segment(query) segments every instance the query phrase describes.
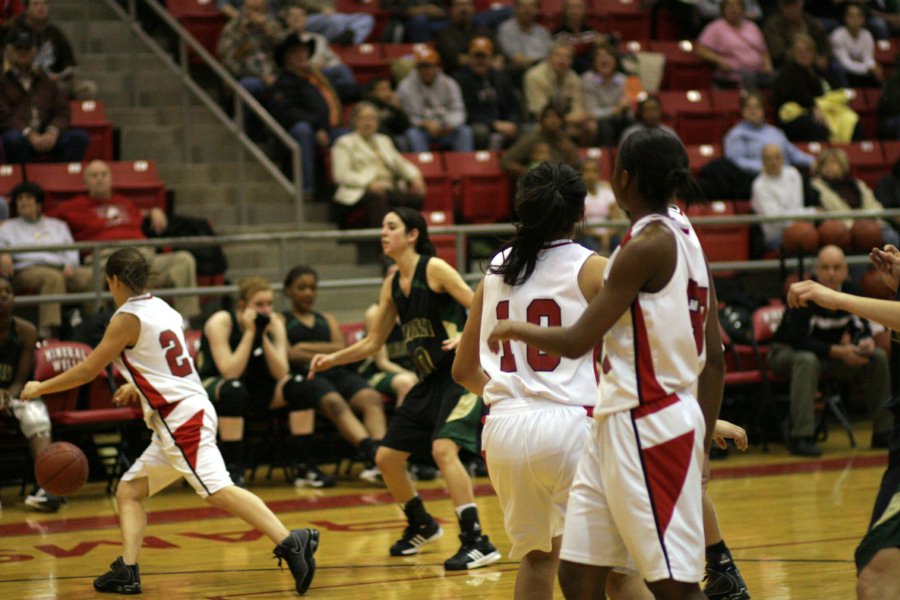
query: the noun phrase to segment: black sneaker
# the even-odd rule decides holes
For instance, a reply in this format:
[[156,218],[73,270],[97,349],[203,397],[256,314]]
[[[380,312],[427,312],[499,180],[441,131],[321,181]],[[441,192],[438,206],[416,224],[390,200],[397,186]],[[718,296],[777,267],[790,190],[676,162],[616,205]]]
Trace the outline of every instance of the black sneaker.
[[35,487],[31,494],[26,497],[24,503],[27,506],[37,511],[53,513],[57,512],[63,502],[63,498],[48,494],[42,487]]
[[480,535],[472,541],[466,541],[465,535],[460,535],[461,547],[455,555],[445,561],[444,568],[449,571],[473,569],[485,566],[494,563],[500,559],[501,555],[494,545],[491,543],[487,535]]
[[302,464],[297,467],[297,476],[294,481],[294,487],[330,488],[335,486],[335,479],[331,476],[322,473],[316,465],[312,464]]
[[814,438],[810,437],[801,437],[797,438],[791,438],[789,449],[791,455],[813,458],[820,457],[822,454],[822,450],[816,443]]
[[137,564],[129,566],[125,564],[120,555],[110,566],[110,571],[101,576],[96,578],[93,583],[95,590],[106,593],[116,593],[126,595],[142,594],[139,572],[139,568]]
[[297,593],[303,595],[309,588],[315,572],[316,565],[314,555],[317,549],[319,538],[319,530],[311,529],[295,529],[290,532],[289,536],[276,546],[272,553],[278,560],[279,568],[282,564],[282,560],[286,561],[295,580]]
[[424,525],[408,525],[404,530],[402,537],[390,547],[390,556],[407,556],[417,554],[422,546],[426,544],[440,539],[443,535],[443,531],[436,521],[432,520]]
[[736,565],[733,562],[724,566],[712,566],[707,564],[704,580],[704,592],[709,600],[750,600],[751,596],[747,591],[747,587]]

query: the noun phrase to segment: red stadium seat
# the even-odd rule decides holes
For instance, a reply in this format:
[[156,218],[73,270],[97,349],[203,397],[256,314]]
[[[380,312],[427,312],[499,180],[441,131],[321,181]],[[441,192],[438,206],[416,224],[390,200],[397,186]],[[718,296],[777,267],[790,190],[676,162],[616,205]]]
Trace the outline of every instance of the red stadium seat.
[[0,195],[8,196],[13,187],[14,187],[23,181],[21,165],[13,164],[4,164],[0,166]]
[[882,141],[882,147],[886,162],[889,168],[892,168],[895,163],[900,159],[900,141]]
[[720,143],[727,129],[728,122],[726,117],[713,108],[709,91],[692,90],[667,90],[658,93],[665,121],[675,121],[675,128],[684,144]]
[[662,85],[662,89],[676,90],[699,89],[707,89],[711,88],[712,74],[712,68],[694,53],[694,47],[691,41],[687,40],[676,41],[652,40],[648,42],[649,51],[662,53],[666,57],[666,62]]
[[878,182],[890,169],[884,155],[881,143],[870,141],[864,141],[845,144],[832,144],[832,147],[841,148],[847,153],[853,175],[866,182],[870,187],[874,188]]
[[389,78],[389,64],[384,54],[382,44],[363,43],[363,44],[347,46],[335,45],[331,47],[345,64],[350,67],[359,82],[366,83],[376,78]]
[[630,0],[594,0],[592,13],[602,14],[605,19],[607,32],[617,34],[620,39],[634,39],[643,40],[651,38],[651,24],[649,11]]
[[612,176],[615,164],[615,147],[604,148],[592,147],[590,148],[578,148],[578,154],[583,159],[592,159],[597,161],[598,167],[598,174],[602,180],[609,181]]
[[676,22],[671,12],[666,9],[658,9],[655,16],[654,28],[655,38],[659,40],[678,40],[679,34]]
[[353,322],[351,323],[340,323],[339,327],[344,337],[345,344],[349,346],[364,338],[366,333],[365,328],[365,323],[361,322]]
[[845,90],[850,98],[850,107],[859,115],[859,125],[864,139],[873,139],[877,137],[878,129],[878,97],[876,93],[880,94],[880,90],[874,88],[870,94],[868,89],[861,88],[859,89],[849,89]]
[[460,210],[465,223],[496,222],[508,217],[511,211],[509,199],[510,187],[509,177],[500,169],[498,153],[486,151],[468,152],[446,152],[445,156],[448,172],[460,180]]
[[[158,207],[165,210],[166,206],[165,185],[159,180],[155,161],[122,161],[108,163],[112,174],[114,192],[123,194],[142,208]],[[83,163],[35,163],[27,166],[27,178],[37,183],[45,190],[45,209],[48,213],[60,202],[84,193]]]
[[442,153],[423,152],[425,153],[404,153],[403,156],[415,164],[423,174],[427,189],[423,210],[438,210],[453,211],[454,207],[452,180],[446,170]]
[[703,166],[716,159],[722,156],[722,145],[717,143],[715,144],[687,145],[685,146],[689,159],[690,170],[694,175],[698,175]]
[[[733,224],[729,225],[693,225],[696,231],[707,258],[710,262],[737,261],[744,261],[749,260],[749,226],[745,224]],[[728,201],[716,201],[706,205],[695,205],[688,207],[687,214],[689,218],[700,216],[717,216],[734,215],[736,211],[732,203]],[[716,275],[726,275],[720,272]]]
[[[227,22],[226,16],[220,12],[214,0],[166,0],[165,4],[169,11],[190,34],[194,36],[201,45],[213,56],[217,56],[217,48],[220,35]],[[195,63],[203,62],[192,52],[190,60]]]
[[72,163],[34,163],[27,165],[26,172],[28,180],[38,184],[44,189],[45,195],[44,212],[51,212],[59,203],[84,193],[83,164],[78,162]]
[[817,156],[831,145],[827,142],[794,142],[794,145],[801,150],[812,155]]
[[[448,233],[440,233],[436,234],[430,233],[429,237],[435,247],[436,254],[456,269],[458,259],[456,249],[456,234]],[[422,213],[428,225],[429,231],[433,227],[445,226],[454,224],[453,211],[423,211]]]
[[397,59],[406,58],[412,59],[414,53],[417,48],[426,47],[434,48],[434,45],[430,43],[386,43],[381,45],[383,52],[388,64]]
[[70,102],[71,122],[71,127],[85,129],[90,137],[90,142],[84,157],[85,161],[99,159],[108,161],[113,159],[113,131],[111,122],[106,118],[104,105],[103,101],[87,100],[83,101],[74,101]]
[[725,116],[729,128],[740,120],[740,111],[741,91],[736,89],[712,89],[710,92],[710,97],[713,109],[721,115]]
[[900,38],[896,38],[889,40],[880,40],[876,41],[875,56],[876,61],[887,70],[895,66],[896,55],[900,50]]

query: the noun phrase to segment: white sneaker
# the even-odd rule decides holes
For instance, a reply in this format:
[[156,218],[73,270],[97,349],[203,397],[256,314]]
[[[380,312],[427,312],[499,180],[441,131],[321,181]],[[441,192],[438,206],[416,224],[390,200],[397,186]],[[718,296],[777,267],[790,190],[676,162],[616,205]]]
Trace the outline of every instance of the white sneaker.
[[366,468],[361,471],[359,475],[359,479],[375,485],[384,485],[381,473],[377,466],[371,466],[373,467]]

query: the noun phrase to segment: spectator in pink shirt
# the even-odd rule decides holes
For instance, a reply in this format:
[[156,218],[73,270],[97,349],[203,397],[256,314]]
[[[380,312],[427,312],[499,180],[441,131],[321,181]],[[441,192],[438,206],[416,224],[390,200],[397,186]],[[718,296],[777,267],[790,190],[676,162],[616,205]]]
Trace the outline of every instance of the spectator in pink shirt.
[[773,69],[764,36],[758,26],[752,21],[745,18],[744,0],[723,0],[721,7],[722,16],[706,26],[697,40],[696,51],[698,56],[716,67],[715,82],[722,87],[733,87],[740,84],[746,89],[771,86],[773,79]]

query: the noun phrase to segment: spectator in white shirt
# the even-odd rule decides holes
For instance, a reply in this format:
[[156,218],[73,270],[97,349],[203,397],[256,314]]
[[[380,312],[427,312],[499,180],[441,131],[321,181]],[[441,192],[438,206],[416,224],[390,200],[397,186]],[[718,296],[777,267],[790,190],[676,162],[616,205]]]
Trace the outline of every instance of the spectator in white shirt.
[[[763,170],[754,180],[752,186],[751,206],[756,214],[764,216],[771,216],[809,212],[816,212],[814,208],[804,206],[804,196],[802,176],[796,168],[785,164],[780,144],[769,144],[762,149]],[[761,224],[767,250],[776,250],[781,246],[784,231],[792,221],[778,221]]]
[[836,28],[830,35],[830,41],[834,55],[846,71],[848,86],[853,87],[878,87],[884,79],[882,69],[874,59],[875,45],[873,34],[864,28],[865,20],[865,9],[858,3],[847,3],[844,12],[844,26]]

